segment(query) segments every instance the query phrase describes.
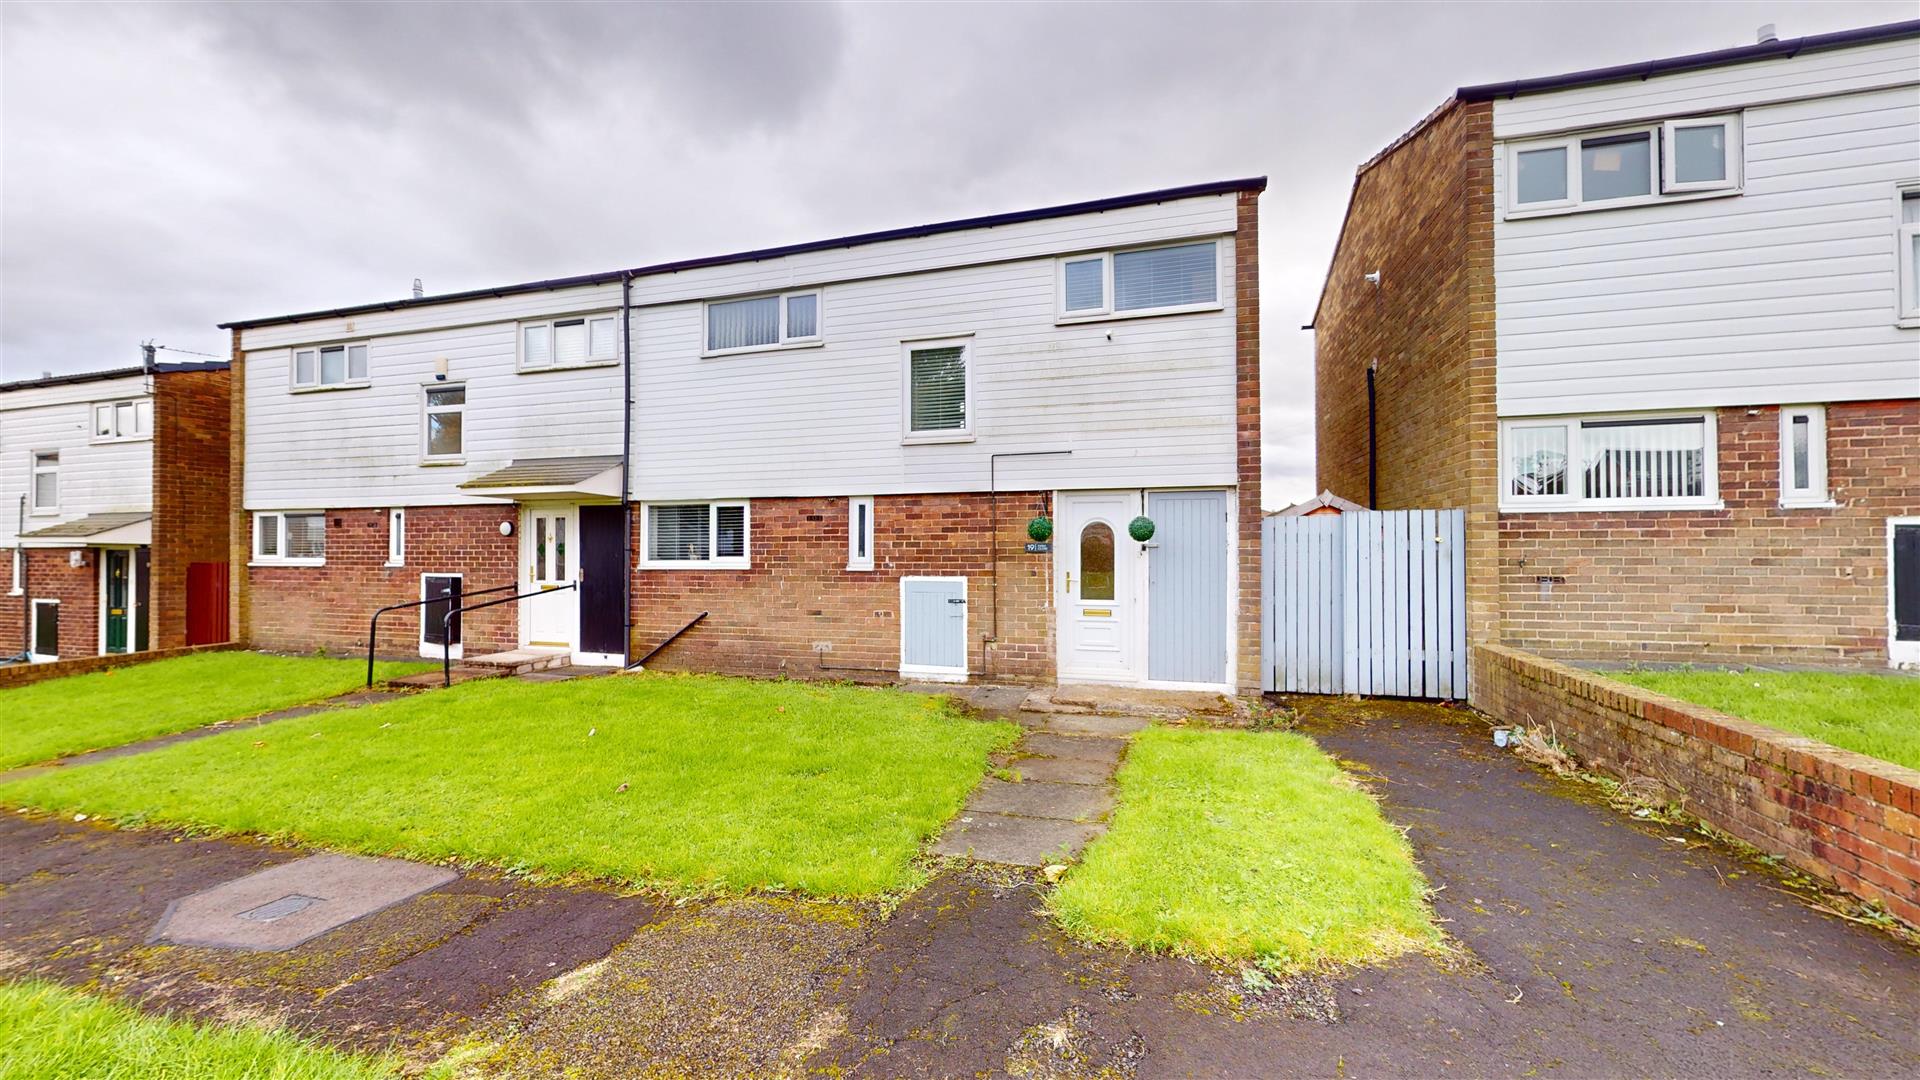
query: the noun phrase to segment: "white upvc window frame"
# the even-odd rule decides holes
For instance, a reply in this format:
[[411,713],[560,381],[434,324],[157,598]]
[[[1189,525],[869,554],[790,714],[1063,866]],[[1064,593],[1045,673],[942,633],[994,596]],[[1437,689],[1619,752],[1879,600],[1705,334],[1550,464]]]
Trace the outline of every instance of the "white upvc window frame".
[[[1504,219],[1515,220],[1738,195],[1744,190],[1744,136],[1741,113],[1693,115],[1505,142],[1503,156],[1505,196]],[[1649,194],[1590,201],[1583,196],[1582,142],[1647,133],[1650,141]],[[1673,175],[1670,131],[1676,128],[1725,124],[1727,128],[1727,180],[1671,184],[1668,179]],[[1523,152],[1563,148],[1568,168],[1566,198],[1523,203],[1519,201],[1519,157]]]
[[23,593],[22,578],[24,549],[17,545],[10,550],[11,576],[11,582],[7,596],[18,596]]
[[[29,451],[28,495],[30,515],[41,516],[57,515],[60,511],[63,483],[61,477],[61,450],[55,448]],[[43,474],[53,475],[54,499],[52,503],[43,505],[39,499],[39,477]],[[50,455],[54,460],[53,465],[43,465],[41,459]]]
[[[817,287],[707,299],[703,301],[700,333],[701,357],[707,358],[823,346],[826,339],[826,313],[823,288]],[[779,334],[776,342],[717,349],[707,347],[711,340],[710,317],[712,306],[764,299],[777,296],[779,312]],[[810,335],[795,336],[789,333],[789,308],[792,298],[811,296],[815,303],[815,332]]]
[[[1054,278],[1056,298],[1056,326],[1224,310],[1224,293],[1227,287],[1226,245],[1220,236],[1198,236],[1061,256],[1056,259]],[[1185,304],[1123,309],[1116,307],[1114,256],[1185,246],[1212,245],[1215,264],[1215,297],[1211,300]],[[1067,265],[1098,260],[1101,266],[1102,302],[1099,307],[1067,310]]]
[[396,507],[388,510],[388,553],[385,566],[391,568],[403,567],[405,563],[405,537],[406,509]]
[[1896,325],[1902,328],[1920,328],[1920,255],[1915,252],[1916,238],[1920,236],[1920,222],[1909,223],[1904,220],[1904,204],[1909,198],[1920,202],[1920,179],[1910,179],[1894,184],[1892,208],[1895,231],[1896,288],[1895,303]]
[[847,571],[871,571],[875,569],[874,546],[875,535],[874,516],[875,499],[871,496],[856,496],[848,499],[848,554]]
[[[262,566],[301,566],[316,567],[325,565],[325,537],[327,529],[324,510],[274,510],[254,512],[253,519],[251,564]],[[286,519],[291,516],[311,516],[321,518],[322,552],[320,556],[291,557],[284,554],[287,549]],[[264,553],[262,541],[268,529],[272,530],[275,541],[275,550],[273,554]]]
[[[662,499],[641,503],[640,567],[644,570],[701,570],[724,569],[742,570],[751,568],[753,518],[750,499],[690,499],[682,500]],[[708,508],[708,558],[703,560],[656,559],[651,556],[652,520],[654,510],[661,507],[703,505]],[[737,507],[742,510],[742,555],[716,557],[712,554],[719,530],[719,509]]]
[[[152,440],[153,435],[154,404],[152,397],[137,397],[95,402],[90,405],[90,421],[91,441],[95,444]],[[122,431],[123,408],[132,418],[132,431]]]
[[[1499,509],[1500,513],[1724,510],[1718,486],[1717,412],[1711,409],[1623,413],[1597,413],[1562,416],[1502,418],[1499,427]],[[1587,498],[1581,424],[1586,421],[1627,422],[1697,418],[1703,420],[1703,495],[1688,497],[1635,498]],[[1518,496],[1510,493],[1513,477],[1510,457],[1511,431],[1521,428],[1562,427],[1566,432],[1565,441],[1568,464],[1566,495]]]
[[[1780,504],[1782,508],[1808,508],[1833,507],[1828,477],[1826,411],[1823,405],[1782,406],[1779,418]],[[1796,418],[1805,418],[1808,426],[1808,484],[1803,488],[1793,487],[1792,429]]]
[[[976,391],[976,358],[973,348],[973,338],[971,334],[957,337],[906,340],[901,342],[901,425],[903,445],[923,445],[974,442],[978,413]],[[912,402],[912,357],[914,352],[956,347],[961,348],[965,380],[964,389],[965,423],[959,428],[918,430],[913,429]]]
[[[516,371],[522,373],[575,370],[619,364],[623,334],[619,311],[600,311],[557,315],[547,318],[520,321],[515,328]],[[580,322],[587,336],[587,348],[585,357],[577,362],[560,363],[557,354],[557,329],[560,325]],[[542,328],[547,332],[547,358],[543,361],[530,360],[526,347],[527,331]],[[604,350],[596,351],[593,341],[594,323],[604,321],[612,324],[611,339]]]
[[[56,662],[60,657],[59,653],[45,654],[35,651],[34,646],[39,637],[38,631],[43,607],[53,608],[57,618],[61,603],[60,598],[36,597],[31,600],[31,617],[28,629],[29,637],[25,647],[32,662]],[[56,634],[55,650],[59,648]]]
[[[361,339],[296,345],[289,349],[289,383],[292,391],[301,393],[333,391],[369,387],[371,383],[371,343],[369,339]],[[331,383],[324,380],[324,353],[336,349],[343,350],[342,363],[343,379]],[[300,381],[300,357],[304,352],[312,355],[312,380]],[[356,348],[364,351],[366,372],[358,377],[353,376],[353,353]]]
[[[1736,190],[1743,186],[1742,163],[1744,156],[1740,113],[1669,118],[1661,123],[1657,148],[1661,183],[1658,190],[1663,193],[1683,193]],[[1719,180],[1680,181],[1675,178],[1677,172],[1676,133],[1681,129],[1713,127],[1719,126],[1725,129],[1725,146],[1724,177]]]
[[[420,441],[419,446],[420,460],[423,465],[455,465],[465,463],[465,414],[467,410],[466,392],[469,386],[463,382],[430,382],[422,384],[420,398]],[[431,452],[429,423],[431,416],[455,413],[461,416],[461,448],[457,453],[436,455]],[[460,390],[463,396],[460,405],[432,405],[432,395],[435,391]]]

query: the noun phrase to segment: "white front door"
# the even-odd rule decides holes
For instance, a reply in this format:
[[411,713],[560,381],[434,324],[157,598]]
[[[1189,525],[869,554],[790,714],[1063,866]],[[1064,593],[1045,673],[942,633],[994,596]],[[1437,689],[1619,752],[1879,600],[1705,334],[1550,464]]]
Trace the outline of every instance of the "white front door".
[[1059,681],[1138,682],[1142,676],[1142,646],[1137,608],[1142,546],[1127,536],[1128,523],[1140,513],[1138,492],[1095,492],[1059,495],[1055,536],[1056,592],[1060,644]]
[[521,601],[523,643],[530,646],[574,648],[578,636],[578,589],[561,589],[577,582],[579,554],[577,508],[573,506],[529,506],[523,513],[522,552],[525,591],[540,593]]

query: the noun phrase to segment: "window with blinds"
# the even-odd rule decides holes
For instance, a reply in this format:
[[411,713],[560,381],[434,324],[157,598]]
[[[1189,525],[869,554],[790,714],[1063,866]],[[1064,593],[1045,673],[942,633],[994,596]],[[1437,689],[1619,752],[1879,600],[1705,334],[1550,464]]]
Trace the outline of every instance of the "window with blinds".
[[969,345],[964,342],[936,342],[910,346],[907,350],[907,433],[909,437],[962,437],[970,435],[969,382]]
[[816,342],[821,338],[821,294],[815,291],[711,302],[705,305],[706,335],[705,351],[709,354]]
[[325,549],[325,519],[323,514],[315,512],[278,512],[255,514],[253,558],[256,562],[269,564],[320,565],[324,563]]
[[1583,506],[1674,508],[1714,505],[1718,499],[1712,413],[1692,413],[1658,416],[1561,418],[1509,421],[1502,424],[1502,506],[1508,509]]
[[648,504],[645,509],[645,565],[656,568],[688,568],[699,567],[744,568],[749,565],[748,505],[743,502],[720,503]]
[[605,313],[566,317],[520,324],[519,343],[519,368],[524,371],[552,370],[616,362],[619,358],[618,313]]
[[295,389],[315,389],[328,387],[365,385],[369,379],[369,346],[366,342],[295,348],[293,355],[293,385]]
[[1063,320],[1188,310],[1219,305],[1218,242],[1207,241],[1141,249],[1071,256],[1059,260],[1057,288],[1059,299],[1058,316]]

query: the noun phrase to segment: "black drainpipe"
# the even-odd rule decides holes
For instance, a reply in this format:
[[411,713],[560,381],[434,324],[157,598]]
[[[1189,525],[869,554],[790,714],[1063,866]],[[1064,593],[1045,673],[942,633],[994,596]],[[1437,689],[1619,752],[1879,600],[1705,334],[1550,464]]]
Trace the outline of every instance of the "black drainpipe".
[[1377,458],[1376,435],[1376,362],[1369,366],[1366,373],[1368,460],[1368,509],[1377,509]]
[[623,534],[623,563],[622,582],[623,604],[623,668],[632,666],[633,588],[632,575],[634,571],[630,476],[633,409],[632,349],[631,340],[631,272],[622,275],[621,325],[623,342],[623,421],[621,483],[621,502]]

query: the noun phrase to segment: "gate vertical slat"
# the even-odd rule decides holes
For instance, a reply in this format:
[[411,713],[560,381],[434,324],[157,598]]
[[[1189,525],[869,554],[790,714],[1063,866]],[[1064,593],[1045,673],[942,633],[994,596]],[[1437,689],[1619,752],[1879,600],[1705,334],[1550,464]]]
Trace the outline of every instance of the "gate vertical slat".
[[1422,557],[1423,637],[1421,660],[1421,697],[1438,697],[1438,672],[1440,656],[1437,640],[1439,626],[1437,605],[1438,563],[1438,544],[1436,534],[1436,512],[1431,510],[1422,510],[1419,516],[1419,538]]
[[1470,696],[1468,636],[1468,614],[1465,595],[1468,553],[1466,549],[1465,512],[1456,510],[1448,512],[1450,526],[1449,537],[1454,555],[1454,563],[1450,580],[1453,599],[1453,614],[1451,637],[1451,657],[1454,677],[1452,697],[1463,698]]
[[1436,514],[1435,533],[1436,539],[1436,601],[1438,610],[1435,646],[1436,696],[1444,699],[1453,697],[1451,628],[1453,623],[1453,610],[1451,584],[1453,550],[1448,530],[1448,515],[1442,512]]

